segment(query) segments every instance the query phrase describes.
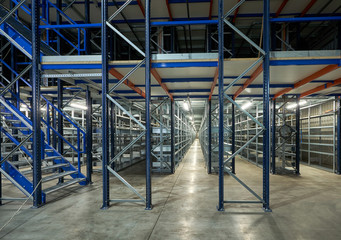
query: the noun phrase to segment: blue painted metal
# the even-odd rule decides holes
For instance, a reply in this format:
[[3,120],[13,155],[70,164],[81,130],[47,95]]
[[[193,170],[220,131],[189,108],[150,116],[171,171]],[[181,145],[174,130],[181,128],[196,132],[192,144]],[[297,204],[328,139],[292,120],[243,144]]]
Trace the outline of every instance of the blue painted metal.
[[208,102],[208,130],[207,128],[208,134],[208,153],[207,170],[208,174],[211,174],[212,172],[212,165],[211,167],[212,159],[212,104],[210,99]]
[[265,128],[263,134],[263,202],[264,200],[263,207],[264,211],[271,211],[269,203],[269,194],[270,196],[269,189],[270,185],[269,180],[269,169],[270,147],[270,113],[269,108],[270,96],[270,20],[270,0],[264,0],[264,13],[263,24],[264,28],[263,39],[263,46],[265,53],[263,65],[263,86],[264,84],[263,91],[263,124]]
[[146,210],[152,210],[152,203],[151,182],[151,150],[152,146],[151,141],[151,105],[150,107],[151,99],[151,86],[150,88],[151,80],[151,50],[150,46],[151,32],[150,11],[151,5],[151,0],[146,0],[145,5],[146,22],[145,25],[145,55],[146,59],[145,74],[145,90],[146,96],[145,100],[146,106],[145,104],[146,114],[146,171]]
[[219,18],[218,27],[218,37],[219,47],[218,45],[219,56],[218,58],[220,63],[218,67],[219,77],[218,76],[219,92],[219,135],[218,139],[219,143],[219,198],[217,207],[218,211],[224,211],[224,85],[224,65],[223,67],[224,59],[224,24],[223,20],[224,12],[224,0],[219,0],[218,5],[218,20]]
[[106,22],[108,18],[108,0],[102,0],[101,16],[102,24],[101,36],[102,60],[102,165],[103,187],[103,202],[102,209],[107,209],[110,203],[109,198],[109,172],[107,167],[109,158],[109,137],[108,133],[109,129],[108,114],[108,107],[107,93],[109,89],[108,78],[108,70],[109,72],[108,63],[108,53],[107,55],[108,45],[107,38],[108,34]]
[[341,66],[341,60],[339,59],[300,59],[302,60],[297,59],[295,60],[271,60],[270,62],[270,66],[280,66],[299,65],[327,65],[336,64],[340,66]]
[[41,126],[40,121],[41,117],[40,102],[40,89],[41,81],[39,68],[40,60],[40,33],[39,29],[40,21],[40,13],[39,0],[32,0],[32,60],[32,78],[31,76],[33,95],[32,93],[33,104],[32,108],[33,146],[33,187],[35,191],[33,195],[33,206],[37,208],[43,204],[42,195],[42,189],[41,180],[42,176],[41,167],[41,149],[42,145]]
[[171,173],[174,174],[175,172],[175,118],[175,100],[171,101]]
[[186,21],[169,21],[153,22],[150,24],[154,27],[159,26],[176,26],[193,25],[214,25],[218,23],[218,21],[216,20],[190,20]]
[[300,138],[300,130],[301,132],[300,125],[300,110],[299,97],[297,97],[296,117],[296,150],[295,148],[296,154],[296,167],[295,165],[296,174],[299,175],[300,173]]
[[[236,134],[235,127],[235,106],[236,105],[232,104],[232,121],[231,125],[232,135],[232,140],[231,145],[232,143],[231,149],[233,155],[235,152],[235,132]],[[234,174],[236,173],[235,170],[235,158],[236,157],[232,158],[231,166],[232,170],[233,175]]]
[[93,172],[92,165],[92,139],[92,113],[92,103],[91,92],[89,86],[87,86],[86,95],[86,104],[87,108],[86,117],[86,146],[87,166],[87,181],[88,183],[92,183],[92,170]]
[[101,28],[102,24],[98,23],[88,23],[86,24],[72,24],[52,25],[42,25],[38,28],[43,29],[66,29],[83,28]]
[[341,20],[341,16],[331,16],[327,17],[304,17],[286,18],[274,18],[270,19],[270,22],[282,22],[280,23],[287,22],[312,22],[333,21],[339,21]]
[[208,3],[211,1],[209,0],[169,0],[168,2],[169,4],[184,3],[188,3],[186,2],[191,3]]
[[[64,149],[63,132],[63,115],[58,112],[58,151],[61,155],[62,154],[64,153]],[[58,109],[63,109],[63,81],[60,79],[58,79],[57,82],[57,105]],[[62,177],[60,178],[59,179],[59,183],[63,183],[64,182],[64,178]],[[59,169],[59,173],[61,173],[63,171],[60,167]]]
[[341,101],[340,97],[337,97],[337,160],[336,173],[340,175],[341,173]]
[[276,174],[276,101],[274,98],[272,101],[272,143],[271,148],[272,152],[271,157],[272,155],[272,174]]

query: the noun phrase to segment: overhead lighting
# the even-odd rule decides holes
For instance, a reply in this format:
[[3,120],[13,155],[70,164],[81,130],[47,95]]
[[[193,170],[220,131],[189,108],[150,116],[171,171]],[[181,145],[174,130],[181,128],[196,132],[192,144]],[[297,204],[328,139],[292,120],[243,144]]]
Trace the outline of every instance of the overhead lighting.
[[189,111],[189,106],[188,102],[184,101],[183,104],[183,108],[185,111]]
[[245,103],[241,108],[244,110],[248,109],[252,104],[252,101],[248,101],[250,102]]
[[[297,107],[297,104],[295,103],[289,105],[288,104],[287,109],[292,109]],[[299,103],[300,106],[307,104],[307,101],[305,100],[301,100]]]
[[190,118],[188,119],[193,120],[193,117],[191,116],[188,117]]
[[83,110],[87,110],[87,107],[83,105],[81,105],[74,103],[72,103],[69,105],[75,108],[78,108]]

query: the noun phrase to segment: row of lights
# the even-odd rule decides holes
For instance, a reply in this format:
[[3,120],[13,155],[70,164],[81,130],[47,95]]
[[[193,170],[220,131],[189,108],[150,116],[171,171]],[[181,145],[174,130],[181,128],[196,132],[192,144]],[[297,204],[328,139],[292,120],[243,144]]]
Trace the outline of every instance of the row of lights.
[[[244,111],[245,110],[252,106],[253,102],[251,101],[247,102],[241,107]],[[288,104],[287,109],[293,109],[297,107],[297,103],[294,103],[289,105]],[[302,106],[308,103],[307,102],[306,100],[301,100],[299,103],[300,106]]]

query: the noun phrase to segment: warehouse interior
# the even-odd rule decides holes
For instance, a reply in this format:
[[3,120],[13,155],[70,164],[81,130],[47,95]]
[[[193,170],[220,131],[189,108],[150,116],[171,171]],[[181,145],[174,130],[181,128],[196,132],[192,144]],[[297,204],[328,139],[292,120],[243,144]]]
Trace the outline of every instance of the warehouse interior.
[[341,4],[338,0],[47,0],[0,0],[0,164],[0,239],[163,239],[340,239],[341,189],[340,180],[341,164]]

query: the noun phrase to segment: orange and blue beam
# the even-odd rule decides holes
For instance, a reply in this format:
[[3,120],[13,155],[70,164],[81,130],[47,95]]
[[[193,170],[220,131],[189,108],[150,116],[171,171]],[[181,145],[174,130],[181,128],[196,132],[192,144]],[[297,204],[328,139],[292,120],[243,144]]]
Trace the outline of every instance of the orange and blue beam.
[[327,83],[312,89],[302,93],[303,94],[300,94],[299,98],[302,98],[316,93],[329,88],[336,86],[341,84],[341,78],[334,80],[333,82]]
[[275,99],[289,92],[294,89],[296,89],[306,84],[311,82],[316,79],[339,68],[340,68],[340,66],[336,64],[331,64],[333,65],[329,65],[320,70],[305,78],[301,80],[294,84],[294,87],[289,87],[283,90],[276,94],[275,95],[274,99]]
[[171,100],[172,101],[174,100],[172,94],[170,93],[168,88],[164,82],[163,84],[163,81],[161,77],[158,73],[156,69],[154,68],[152,68],[151,71],[151,73],[156,80],[160,85],[161,87],[165,92]]
[[[141,89],[135,86],[132,82],[127,79],[123,83],[133,90],[137,93],[144,98],[146,98],[146,96],[145,92]],[[113,68],[112,67],[109,71],[110,74],[115,77],[119,80],[123,79],[125,77],[122,74],[115,69]]]
[[234,95],[233,99],[236,99],[243,91],[244,90],[260,75],[263,71],[263,65],[261,64],[251,75],[249,79],[247,80],[246,81],[243,85],[243,86],[240,87]]
[[219,74],[219,70],[220,69],[216,68],[216,71],[214,76],[213,83],[212,83],[210,92],[209,97],[209,101],[211,101],[211,100],[215,86],[217,85],[217,82]]

